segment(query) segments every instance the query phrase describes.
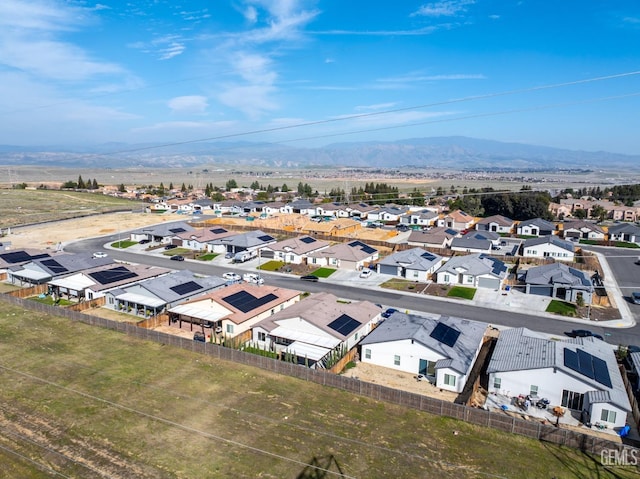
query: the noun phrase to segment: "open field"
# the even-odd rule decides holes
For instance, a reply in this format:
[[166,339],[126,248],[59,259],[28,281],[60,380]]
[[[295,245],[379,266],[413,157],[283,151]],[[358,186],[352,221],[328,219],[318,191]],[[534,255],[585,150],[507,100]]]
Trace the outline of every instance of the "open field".
[[138,341],[123,335],[50,316],[40,316],[0,302],[0,373],[3,386],[0,390],[0,477],[51,477],[53,470],[66,477],[157,478],[193,478],[240,477],[303,478],[320,477],[310,464],[332,471],[324,477],[380,477],[407,478],[427,477],[592,478],[636,477],[637,471],[623,468],[608,470],[598,466],[598,460],[573,450],[386,404],[321,386],[154,343]]

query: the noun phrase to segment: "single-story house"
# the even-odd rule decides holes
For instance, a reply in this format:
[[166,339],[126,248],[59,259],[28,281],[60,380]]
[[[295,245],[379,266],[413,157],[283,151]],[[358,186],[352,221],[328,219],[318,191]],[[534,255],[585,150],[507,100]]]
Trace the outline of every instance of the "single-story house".
[[439,284],[459,285],[477,288],[487,288],[500,290],[508,274],[506,265],[502,261],[484,254],[473,254],[453,257],[443,264],[435,273],[435,282]]
[[449,213],[438,219],[436,226],[440,227],[451,228],[459,231],[466,230],[472,227],[475,220],[475,218],[467,213],[461,210],[456,210]]
[[486,231],[505,234],[508,234],[512,232],[515,222],[515,221],[511,219],[501,215],[494,215],[489,217],[483,218],[476,223],[475,228],[478,231]]
[[219,227],[207,228],[202,228],[192,231],[186,231],[177,235],[180,244],[179,245],[185,248],[196,251],[212,251],[213,249],[209,242],[214,242],[219,239],[237,235],[237,232],[229,231],[223,227],[217,226]]
[[399,223],[404,225],[411,226],[434,226],[439,218],[439,212],[428,209],[423,209],[418,211],[410,211],[401,215],[399,219]]
[[577,220],[573,221],[564,221],[562,228],[564,239],[577,239],[600,240],[604,240],[606,235],[603,229],[595,223],[581,220]]
[[54,256],[44,257],[25,263],[9,267],[6,272],[7,274],[7,281],[13,284],[26,285],[35,285],[47,283],[54,278],[97,267],[115,263],[111,257],[94,257],[89,254],[73,254],[59,253]]
[[530,238],[523,243],[522,252],[523,257],[550,258],[563,261],[573,261],[575,257],[575,249],[573,243],[559,238],[554,235],[535,238]]
[[171,269],[137,264],[115,263],[105,265],[71,274],[54,278],[47,283],[49,292],[59,298],[64,297],[77,300],[92,300],[105,296],[107,291],[170,273]]
[[130,239],[137,242],[145,240],[166,244],[178,244],[179,241],[177,237],[181,233],[194,231],[194,228],[185,222],[172,222],[170,223],[163,223],[144,227],[130,232]]
[[635,391],[640,392],[640,351],[628,352],[627,363],[630,365],[633,376],[632,376],[635,380],[632,385]]
[[378,326],[360,343],[361,351],[360,357],[363,362],[424,376],[430,379],[439,388],[458,393],[462,391],[483,343],[483,338],[487,327],[485,323],[450,317],[433,318],[395,312]]
[[516,228],[517,235],[538,237],[541,236],[546,236],[555,234],[555,225],[551,222],[538,217],[533,219],[521,221]]
[[368,213],[367,219],[371,221],[392,222],[397,222],[401,216],[409,210],[405,207],[386,206],[382,208],[370,211]]
[[427,248],[444,249],[449,248],[453,239],[459,236],[459,232],[451,228],[439,227],[423,231],[415,230],[410,233],[407,242],[409,245]]
[[260,253],[260,257],[295,264],[301,264],[305,262],[305,258],[311,253],[320,251],[329,247],[330,243],[326,241],[316,239],[310,236],[302,236],[300,237],[287,239],[261,248]]
[[257,285],[246,283],[236,283],[171,307],[168,311],[169,317],[169,322],[190,323],[192,331],[194,325],[204,332],[204,328],[210,328],[226,337],[235,337],[250,330],[253,325],[266,318],[294,304],[300,300],[300,291],[293,290],[265,285]]
[[340,243],[321,250],[312,252],[307,255],[307,265],[327,266],[344,269],[357,270],[361,270],[367,265],[377,260],[379,256],[378,250],[360,241],[356,240],[348,243]]
[[347,205],[347,209],[351,218],[358,219],[362,220],[367,218],[369,213],[378,209],[376,206],[369,205],[365,203],[357,203],[353,204]]
[[371,331],[380,318],[381,308],[367,301],[355,302],[345,302],[330,293],[317,293],[255,324],[252,329],[252,344],[256,347],[274,352],[282,356],[289,355],[299,364],[305,364],[313,368],[328,368]]
[[515,328],[501,331],[487,368],[489,392],[509,396],[527,395],[533,398],[547,398],[552,406],[560,406],[580,413],[584,423],[601,423],[613,428],[624,427],[631,408],[613,350],[609,344],[592,337],[554,340],[525,328]]
[[300,200],[295,200],[286,204],[281,208],[281,212],[285,214],[298,214],[311,216],[311,215],[315,214],[316,208],[310,201],[306,200],[298,199]]
[[557,298],[564,301],[577,302],[580,297],[586,305],[592,303],[593,284],[588,275],[583,271],[570,267],[565,264],[553,263],[530,268],[524,273],[525,293]]
[[421,248],[414,248],[409,250],[400,251],[383,258],[377,265],[377,269],[378,273],[391,275],[401,277],[409,280],[421,282],[426,282],[429,278],[442,264],[443,258],[438,255],[425,250]]
[[460,237],[453,238],[450,245],[451,250],[470,253],[491,253],[492,250],[499,247],[501,237],[498,233],[487,231],[480,231],[472,230]]
[[236,253],[244,251],[256,251],[263,247],[278,242],[275,238],[268,234],[260,230],[255,230],[244,233],[232,235],[209,241],[208,249],[213,252],[218,253]]
[[621,224],[616,224],[608,228],[609,240],[612,241],[619,241],[635,243],[640,243],[640,228],[637,224],[629,223],[619,223]]
[[[51,256],[50,252],[34,249],[0,249],[0,271],[4,271],[11,267],[14,267],[29,263],[36,260],[50,258]],[[11,243],[4,242],[5,245]]]
[[190,298],[203,295],[217,288],[226,286],[226,280],[214,276],[202,277],[188,270],[180,270],[158,277],[146,280],[135,284],[113,289],[106,292],[106,302],[105,307],[118,311],[143,316],[154,316]]

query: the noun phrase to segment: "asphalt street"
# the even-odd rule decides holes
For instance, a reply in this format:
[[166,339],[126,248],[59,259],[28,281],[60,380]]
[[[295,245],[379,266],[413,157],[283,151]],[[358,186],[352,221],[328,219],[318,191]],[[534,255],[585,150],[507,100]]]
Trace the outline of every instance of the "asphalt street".
[[[335,284],[324,280],[317,283],[302,282],[296,277],[277,274],[261,273],[267,284],[276,286],[313,292],[329,292],[343,298],[355,300],[365,300],[398,309],[460,317],[508,327],[523,327],[542,332],[559,335],[571,329],[588,329],[603,336],[611,344],[640,345],[640,306],[630,303],[629,308],[636,321],[636,325],[629,328],[610,328],[591,322],[586,325],[563,319],[482,307],[457,301],[445,301],[424,296],[395,292],[378,288],[369,288],[356,285]],[[190,261],[178,262],[156,255],[129,252],[125,250],[109,249],[109,255],[118,260],[177,269],[188,269],[195,273],[219,276],[228,271],[234,271],[241,274],[247,270],[230,265],[218,266],[213,264]],[[605,255],[623,293],[629,294],[633,288],[640,290],[640,265],[633,264],[639,255],[632,250],[626,250],[619,248],[588,248]],[[90,253],[104,249],[105,244],[118,241],[118,234],[75,242],[64,245],[64,251],[76,253]]]

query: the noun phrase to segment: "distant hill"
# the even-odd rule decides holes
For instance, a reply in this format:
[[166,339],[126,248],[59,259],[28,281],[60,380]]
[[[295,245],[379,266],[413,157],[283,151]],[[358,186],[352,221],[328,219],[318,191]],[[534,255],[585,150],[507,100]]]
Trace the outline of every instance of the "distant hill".
[[640,168],[640,155],[626,155],[607,152],[594,152],[570,150],[516,143],[511,143],[457,136],[407,139],[387,142],[354,142],[336,143],[316,148],[296,148],[278,144],[242,142],[198,142],[159,147],[153,144],[133,144],[113,143],[90,146],[68,148],[56,146],[29,147],[0,145],[0,165],[53,165],[65,167],[117,168],[131,166],[166,167],[186,167],[207,164],[224,164],[251,165],[282,168],[337,166],[393,168],[412,166],[417,167],[468,169],[557,169],[572,168],[599,169],[606,165],[607,169],[616,168]]

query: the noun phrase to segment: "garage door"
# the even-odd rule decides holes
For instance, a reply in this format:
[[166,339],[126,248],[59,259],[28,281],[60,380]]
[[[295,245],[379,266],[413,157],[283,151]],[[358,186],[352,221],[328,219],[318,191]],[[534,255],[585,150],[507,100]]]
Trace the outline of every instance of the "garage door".
[[273,259],[275,254],[275,252],[274,251],[266,250],[262,250],[260,254],[261,257],[264,258]]
[[551,286],[530,286],[529,289],[529,294],[533,294],[538,295],[551,297],[553,291],[553,287]]
[[481,288],[493,289],[498,290],[500,287],[500,281],[499,279],[487,278],[479,278],[478,287]]
[[379,267],[379,273],[384,274],[392,275],[396,275],[398,271],[398,270],[397,266],[386,265],[380,264]]

